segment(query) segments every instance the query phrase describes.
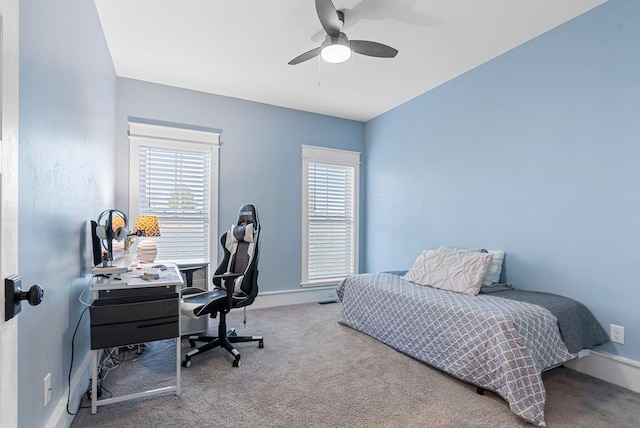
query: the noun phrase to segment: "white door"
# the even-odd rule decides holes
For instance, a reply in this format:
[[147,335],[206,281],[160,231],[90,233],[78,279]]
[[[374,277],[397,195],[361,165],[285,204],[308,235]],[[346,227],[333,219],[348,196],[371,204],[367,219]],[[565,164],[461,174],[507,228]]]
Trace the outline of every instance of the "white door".
[[0,413],[3,427],[17,427],[18,391],[17,367],[18,361],[17,353],[18,345],[18,316],[5,322],[4,298],[4,278],[18,273],[18,94],[19,0],[0,0],[0,173],[0,278],[2,285],[0,296],[0,388]]

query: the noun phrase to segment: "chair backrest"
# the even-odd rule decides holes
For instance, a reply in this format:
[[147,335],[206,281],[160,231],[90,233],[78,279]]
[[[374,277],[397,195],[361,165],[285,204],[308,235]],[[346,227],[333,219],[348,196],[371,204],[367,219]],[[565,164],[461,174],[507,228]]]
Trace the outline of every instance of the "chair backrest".
[[[251,304],[257,295],[258,291],[258,286],[257,282],[261,227],[259,221],[257,212],[253,204],[244,204],[239,211],[237,222],[225,233],[221,236],[220,240],[224,253],[222,260],[215,272],[216,276],[226,273],[239,273],[243,274],[234,281],[234,292],[243,298],[242,303],[235,306],[245,306]],[[214,278],[213,283],[220,288],[225,288],[225,283],[218,278]]]

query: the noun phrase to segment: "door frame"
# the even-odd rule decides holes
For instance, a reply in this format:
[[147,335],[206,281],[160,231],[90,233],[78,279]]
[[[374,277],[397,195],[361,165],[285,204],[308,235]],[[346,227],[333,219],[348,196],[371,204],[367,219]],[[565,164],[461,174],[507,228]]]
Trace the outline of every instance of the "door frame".
[[[0,278],[4,279],[18,272],[18,110],[19,93],[18,89],[19,77],[19,0],[0,0],[0,180]],[[0,295],[0,362],[0,411],[3,421],[3,426],[18,427],[18,317],[5,322],[4,309],[4,286]]]

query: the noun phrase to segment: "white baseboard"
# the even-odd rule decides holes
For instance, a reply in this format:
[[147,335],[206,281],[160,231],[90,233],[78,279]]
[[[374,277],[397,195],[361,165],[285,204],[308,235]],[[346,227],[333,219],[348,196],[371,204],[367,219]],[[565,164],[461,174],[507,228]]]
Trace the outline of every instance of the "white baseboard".
[[640,393],[640,362],[626,358],[603,352],[592,350],[589,356],[565,363],[565,366],[580,372],[608,382],[628,389],[632,391]]
[[88,351],[75,374],[71,380],[71,384],[67,387],[57,403],[54,411],[44,427],[47,428],[69,428],[74,416],[67,414],[67,399],[71,390],[69,410],[72,412],[76,412],[79,406],[80,401],[84,393],[88,387],[91,359],[91,351]]
[[[306,303],[322,302],[334,300],[337,300],[337,295],[335,290],[336,286],[325,286],[321,287],[314,287],[304,288],[297,290],[291,290],[271,292],[266,292],[259,294],[255,301],[248,309],[264,308]],[[91,351],[89,351],[82,361],[71,382],[70,388],[71,392],[71,401],[70,410],[75,412],[82,396],[87,389],[89,384],[91,357]],[[69,392],[69,388],[67,388],[57,404],[55,409],[45,426],[47,428],[68,428],[74,418],[66,412],[67,400]]]
[[256,298],[253,304],[246,309],[253,309],[273,307],[307,303],[323,302],[337,300],[336,286],[320,286],[318,287],[309,287],[291,290],[268,292],[260,293]]
[[[567,367],[577,371],[625,388],[640,393],[640,362],[600,351],[591,350],[588,356],[563,364]],[[253,304],[249,306],[247,310],[298,304],[322,302],[337,300],[336,286],[322,286],[289,290],[260,293]],[[71,402],[75,404],[71,410],[75,410],[80,399],[88,386],[89,372],[91,360],[91,352],[88,352],[72,380],[71,385]],[[66,407],[68,390],[67,389],[45,427],[50,428],[66,428],[70,426],[72,418],[66,412]]]
[[[631,390],[635,392],[640,392],[640,362],[606,353],[592,350],[587,356],[564,364],[565,366],[580,372]],[[285,291],[267,292],[259,294],[255,301],[247,310],[296,304],[320,302],[337,300],[336,286],[324,286],[322,287],[311,287]]]

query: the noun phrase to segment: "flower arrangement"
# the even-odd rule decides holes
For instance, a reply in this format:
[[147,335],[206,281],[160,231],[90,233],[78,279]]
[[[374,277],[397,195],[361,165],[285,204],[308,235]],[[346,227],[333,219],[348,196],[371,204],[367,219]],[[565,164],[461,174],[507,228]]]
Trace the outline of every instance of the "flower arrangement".
[[130,247],[135,243],[136,239],[136,237],[134,236],[127,236],[124,241],[124,249],[125,253],[128,253]]

